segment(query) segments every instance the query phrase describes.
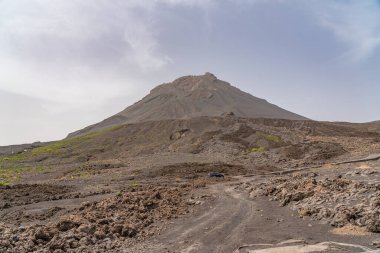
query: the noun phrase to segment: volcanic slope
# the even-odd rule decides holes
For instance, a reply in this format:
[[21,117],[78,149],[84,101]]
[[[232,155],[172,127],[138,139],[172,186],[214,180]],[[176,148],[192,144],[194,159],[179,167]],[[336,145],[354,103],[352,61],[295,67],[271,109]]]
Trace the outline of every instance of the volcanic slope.
[[305,120],[306,118],[281,108],[266,101],[244,92],[224,81],[218,79],[212,73],[207,73],[199,76],[185,76],[177,79],[171,83],[167,83],[160,85],[155,88],[146,96],[141,100],[117,114],[110,117],[100,122],[70,134],[69,137],[101,130],[111,126],[129,123],[133,123],[171,119],[187,119],[202,116],[218,116],[231,113],[238,117],[251,118],[268,118],[298,120]]
[[340,122],[336,122],[335,124],[346,126],[364,131],[375,132],[380,133],[380,119],[379,121],[375,121],[364,123],[358,123]]

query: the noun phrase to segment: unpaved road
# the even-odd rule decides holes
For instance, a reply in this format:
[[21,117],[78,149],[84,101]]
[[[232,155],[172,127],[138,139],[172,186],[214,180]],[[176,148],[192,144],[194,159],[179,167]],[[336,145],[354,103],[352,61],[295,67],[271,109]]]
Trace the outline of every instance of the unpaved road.
[[[277,244],[289,240],[297,240],[297,244],[316,244],[321,242],[332,241],[370,247],[371,242],[376,239],[376,236],[356,237],[329,234],[330,226],[299,218],[296,214],[286,207],[279,207],[278,203],[262,199],[252,201],[245,194],[235,190],[236,183],[225,183],[212,185],[207,189],[207,193],[213,196],[212,200],[203,203],[192,217],[184,217],[177,220],[164,230],[160,236],[131,248],[126,252],[174,252],[191,253],[230,252],[254,252],[251,246],[238,250],[240,246],[254,244]],[[339,250],[331,252],[365,252],[358,247],[333,246]]]

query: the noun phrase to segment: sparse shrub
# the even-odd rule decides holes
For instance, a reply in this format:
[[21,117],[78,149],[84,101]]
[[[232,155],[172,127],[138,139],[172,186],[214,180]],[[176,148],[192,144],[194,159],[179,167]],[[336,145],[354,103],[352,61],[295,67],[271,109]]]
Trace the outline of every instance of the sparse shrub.
[[250,152],[256,152],[261,153],[265,151],[265,147],[261,146],[257,147],[254,147],[250,149]]
[[5,186],[10,184],[10,182],[5,180],[0,180],[0,186]]
[[280,143],[282,141],[280,137],[275,135],[264,133],[261,132],[257,134],[261,135],[266,140],[273,143]]
[[0,163],[9,162],[16,162],[24,160],[26,157],[25,155],[21,154],[15,154],[15,155],[0,157]]

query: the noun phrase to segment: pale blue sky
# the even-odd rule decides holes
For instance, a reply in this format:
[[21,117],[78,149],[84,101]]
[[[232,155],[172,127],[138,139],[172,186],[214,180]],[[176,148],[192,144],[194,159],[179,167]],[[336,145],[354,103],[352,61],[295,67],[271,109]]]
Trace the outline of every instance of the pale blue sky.
[[101,120],[120,111],[138,100],[158,84],[171,81],[179,76],[191,74],[202,74],[207,71],[247,92],[287,109],[315,120],[364,122],[380,119],[380,4],[375,0],[141,0],[0,0],[0,145],[59,139],[65,137],[68,133]]

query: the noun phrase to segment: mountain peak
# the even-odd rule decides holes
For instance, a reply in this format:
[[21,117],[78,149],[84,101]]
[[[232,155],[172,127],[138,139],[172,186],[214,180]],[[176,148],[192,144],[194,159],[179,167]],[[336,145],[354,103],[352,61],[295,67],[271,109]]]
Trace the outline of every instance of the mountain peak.
[[226,86],[230,86],[230,84],[226,82],[219,80],[213,73],[207,72],[203,75],[194,75],[184,76],[177,79],[170,83],[165,83],[154,88],[150,93],[150,95],[169,94],[173,94],[179,96],[183,96],[187,97],[191,96],[200,97],[207,97],[211,96],[214,91],[221,89],[226,89]]
[[216,79],[218,78],[213,74],[209,72],[206,72],[203,76],[207,78],[211,78]]
[[228,113],[238,117],[253,118],[271,118],[297,120],[305,120],[306,118],[269,103],[265,99],[258,98],[244,92],[224,81],[220,80],[212,73],[207,72],[203,75],[192,75],[181,77],[170,83],[164,83],[151,90],[151,92],[141,100],[117,114],[97,124],[90,126],[71,135],[81,134],[106,128],[113,125],[150,121],[155,121],[171,119],[185,119],[203,116],[219,117]]

